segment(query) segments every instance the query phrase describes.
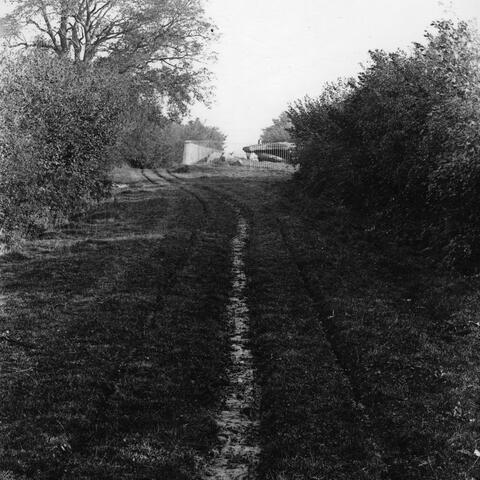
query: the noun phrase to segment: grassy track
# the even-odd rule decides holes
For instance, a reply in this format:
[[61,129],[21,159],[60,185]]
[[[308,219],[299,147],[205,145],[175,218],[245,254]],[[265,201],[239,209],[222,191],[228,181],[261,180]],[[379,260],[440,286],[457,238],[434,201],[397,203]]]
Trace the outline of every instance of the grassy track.
[[260,178],[240,185],[226,181],[208,182],[207,187],[241,205],[248,216],[252,226],[247,274],[250,280],[249,300],[252,322],[252,343],[262,396],[260,411],[261,416],[262,454],[259,479],[296,478],[325,478],[340,479],[361,478],[369,479],[380,478],[383,467],[377,444],[365,434],[364,418],[355,401],[349,380],[343,372],[331,347],[312,299],[303,285],[301,275],[282,236],[276,216],[277,211],[272,211],[270,191],[275,182],[264,183]]
[[[12,473],[14,478],[51,479],[121,479],[133,478],[184,479],[197,478],[203,459],[216,441],[215,416],[225,380],[225,366],[229,355],[224,310],[229,288],[229,240],[236,227],[228,212],[210,202],[211,216],[206,215],[197,199],[165,184],[161,188],[129,191],[106,212],[93,213],[85,222],[100,217],[98,225],[76,224],[73,247],[71,234],[60,234],[55,238],[31,248],[24,257],[14,256],[2,262],[5,302],[2,318],[2,333],[11,340],[0,342],[2,399],[0,413],[2,432],[0,471]],[[157,237],[138,239],[138,232],[145,234],[155,232]]]
[[430,264],[414,253],[368,238],[360,225],[353,222],[340,210],[327,210],[315,224],[301,217],[289,216],[288,237],[315,299],[329,307],[326,326],[332,343],[372,424],[373,432],[385,446],[384,460],[388,478],[396,480],[476,478],[478,467],[474,452],[478,445],[478,411],[477,402],[479,390],[479,337],[474,326],[479,306],[477,299],[478,279],[466,279]]
[[0,477],[10,480],[125,479],[201,480],[219,442],[216,420],[223,408],[231,361],[231,328],[225,316],[231,289],[231,240],[236,231],[237,209],[248,224],[248,240],[245,246],[247,286],[243,294],[249,310],[250,347],[261,395],[259,407],[261,454],[257,480],[296,480],[300,479],[469,480],[480,478],[480,423],[479,419],[480,377],[480,278],[450,274],[411,251],[399,249],[375,237],[341,210],[324,201],[307,205],[289,192],[287,173],[205,168],[174,176],[152,172],[130,172],[131,185],[110,202],[64,229],[25,246],[23,252],[1,258],[2,290],[0,300]]
[[479,277],[465,278],[428,262],[415,252],[398,248],[374,236],[343,211],[323,200],[305,207],[304,200],[289,193],[284,176],[271,179],[246,177],[241,182],[229,177],[202,179],[202,184],[233,198],[249,212],[253,227],[250,245],[250,307],[252,314],[253,347],[263,394],[261,409],[263,444],[261,478],[381,478],[398,480],[443,479],[472,479],[480,477],[480,469],[476,451],[480,450],[478,405],[480,378]]

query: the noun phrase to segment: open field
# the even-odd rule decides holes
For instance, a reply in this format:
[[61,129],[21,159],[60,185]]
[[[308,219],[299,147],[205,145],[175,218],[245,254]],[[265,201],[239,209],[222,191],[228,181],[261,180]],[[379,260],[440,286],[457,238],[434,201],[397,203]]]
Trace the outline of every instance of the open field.
[[[414,252],[395,247],[374,236],[343,211],[325,202],[306,205],[291,192],[289,172],[255,170],[239,167],[201,168],[179,173],[117,170],[113,181],[119,185],[114,198],[62,230],[26,244],[21,251],[1,257],[0,392],[0,479],[151,479],[174,480],[217,478],[208,465],[220,465],[229,430],[218,421],[227,411],[236,367],[232,347],[243,343],[252,354],[256,400],[240,413],[259,429],[244,441],[259,443],[259,464],[249,478],[262,480],[301,479],[471,480],[480,478],[479,403],[480,367],[479,278],[446,273]],[[240,308],[248,325],[246,342],[235,333],[229,315]],[[233,253],[243,254],[234,269]],[[242,466],[243,458],[227,460]]]

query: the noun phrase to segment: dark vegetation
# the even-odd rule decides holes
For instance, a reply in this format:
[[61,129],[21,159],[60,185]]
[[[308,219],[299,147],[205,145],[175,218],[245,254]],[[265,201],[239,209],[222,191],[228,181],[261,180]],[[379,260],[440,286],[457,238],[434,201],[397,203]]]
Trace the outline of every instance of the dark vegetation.
[[384,479],[434,479],[477,478],[478,471],[475,453],[478,436],[478,333],[475,319],[478,314],[478,280],[447,271],[410,249],[381,241],[365,232],[364,225],[346,210],[325,202],[320,209],[317,199],[304,210],[291,217],[285,230],[295,256],[324,322],[325,330],[339,363],[351,383],[355,402],[367,420],[366,434],[375,442]]
[[[440,266],[412,248],[400,247],[395,241],[387,242],[365,231],[363,222],[350,212],[332,203],[323,202],[321,208],[316,198],[291,215],[285,230],[294,254],[323,320],[326,334],[340,364],[351,384],[355,402],[366,419],[366,434],[378,445],[377,458],[381,463],[382,478],[395,480],[477,478],[479,474],[475,451],[478,447],[479,341],[476,319],[480,306],[478,302],[478,277],[469,278]],[[300,204],[296,194],[292,197]]]
[[105,197],[109,191],[109,184],[105,176],[111,164],[107,161],[108,149],[113,143],[119,130],[117,120],[128,103],[128,88],[120,83],[119,77],[103,69],[77,65],[67,61],[38,52],[10,58],[4,56],[0,76],[0,224],[8,240],[12,240],[12,236],[32,236],[53,225],[63,222],[71,215],[82,211],[92,203]]
[[371,52],[371,63],[357,78],[328,85],[321,97],[299,101],[290,108],[288,113],[293,124],[292,133],[299,143],[300,155],[299,185],[312,196],[332,193],[342,203],[363,216],[370,228],[434,253],[449,265],[464,269],[476,268],[480,255],[480,223],[477,211],[480,198],[480,136],[480,43],[477,31],[467,23],[435,22],[424,44],[415,44],[410,52],[387,53],[380,51]]
[[[250,245],[249,268],[252,341],[262,398],[260,406],[261,422],[262,453],[259,478],[263,480],[325,477],[338,480],[378,478],[383,466],[375,456],[375,449],[364,429],[362,413],[355,404],[351,384],[338,364],[322,325],[322,318],[306,288],[277,218],[271,213],[282,211],[278,204],[271,204],[272,196],[263,194],[262,207],[256,208]],[[245,197],[250,193],[244,190]]]
[[20,238],[30,237],[62,223],[110,194],[110,184],[106,175],[113,165],[129,164],[136,167],[168,166],[181,162],[183,143],[186,138],[208,140],[222,146],[225,138],[216,128],[204,126],[199,120],[181,124],[193,101],[206,101],[209,75],[202,61],[210,56],[209,45],[216,35],[214,26],[206,19],[201,1],[169,0],[116,1],[112,0],[14,0],[12,12],[1,19],[1,30],[6,42],[0,63],[0,243],[10,245]]
[[185,140],[195,140],[208,143],[208,145],[219,150],[223,150],[226,137],[222,134],[218,128],[206,126],[198,119],[189,121],[183,124],[169,120],[158,113],[157,109],[153,109],[152,114],[149,119],[146,112],[143,108],[135,118],[128,122],[128,126],[119,138],[116,152],[118,157],[133,167],[140,168],[172,167],[181,162],[183,157],[184,144]]

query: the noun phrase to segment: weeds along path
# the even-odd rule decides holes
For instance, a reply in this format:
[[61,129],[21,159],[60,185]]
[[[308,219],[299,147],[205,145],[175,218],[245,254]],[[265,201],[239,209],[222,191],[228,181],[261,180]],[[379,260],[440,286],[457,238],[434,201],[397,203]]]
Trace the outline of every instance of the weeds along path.
[[230,363],[230,329],[224,317],[231,293],[231,240],[237,232],[237,218],[224,203],[204,195],[204,204],[188,192],[145,171],[155,183],[146,182],[124,189],[113,202],[100,207],[63,230],[26,246],[23,252],[2,258],[0,263],[4,307],[0,320],[0,400],[1,438],[0,475],[13,480],[28,479],[196,479],[206,464],[205,460],[218,442],[216,416],[229,380],[227,367]]

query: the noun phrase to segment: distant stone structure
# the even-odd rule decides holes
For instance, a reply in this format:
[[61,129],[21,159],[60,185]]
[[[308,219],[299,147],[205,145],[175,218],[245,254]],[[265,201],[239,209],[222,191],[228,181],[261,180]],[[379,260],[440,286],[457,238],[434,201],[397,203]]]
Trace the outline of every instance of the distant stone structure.
[[184,145],[183,162],[181,162],[185,165],[193,165],[200,162],[206,162],[208,163],[220,158],[223,152],[222,151],[211,146],[211,142],[205,141],[204,143],[203,141],[187,140]]

